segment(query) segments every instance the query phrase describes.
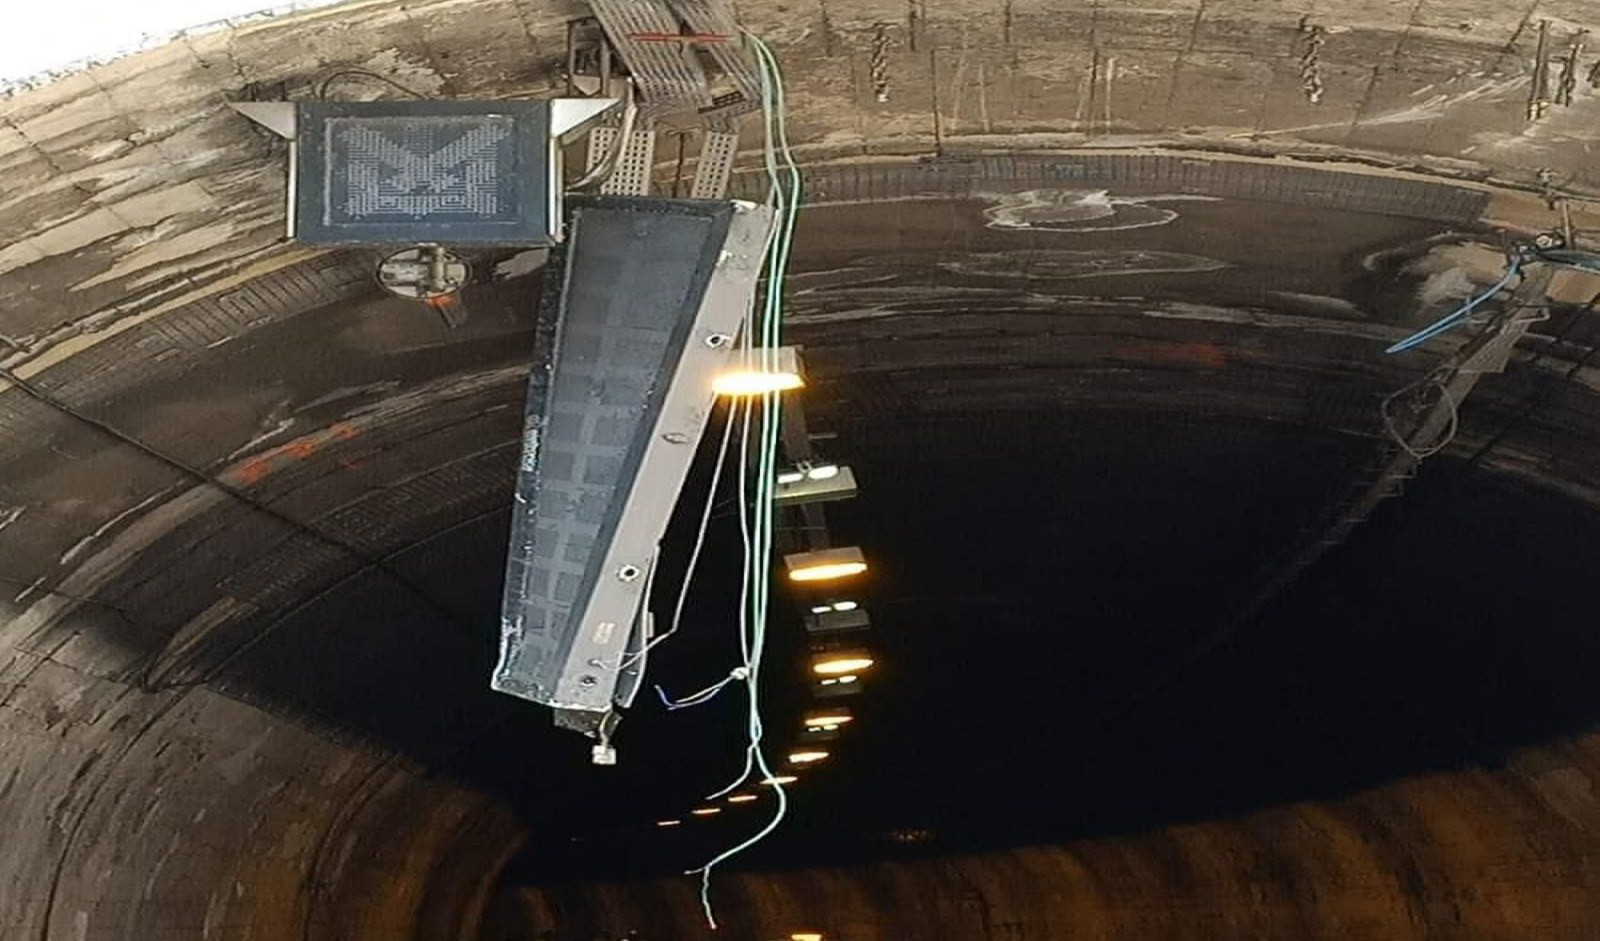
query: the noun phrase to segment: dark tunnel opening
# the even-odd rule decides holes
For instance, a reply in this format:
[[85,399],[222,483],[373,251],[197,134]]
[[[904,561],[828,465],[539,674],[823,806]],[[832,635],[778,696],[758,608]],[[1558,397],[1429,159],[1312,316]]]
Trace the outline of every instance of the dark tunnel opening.
[[[1598,718],[1587,683],[1600,647],[1562,591],[1600,560],[1591,509],[1452,462],[1428,469],[1407,495],[1254,623],[1157,692],[1147,686],[1229,616],[1366,444],[1282,427],[1152,417],[1063,415],[1059,420],[853,428],[838,440],[875,479],[896,482],[840,515],[839,530],[890,559],[869,586],[883,625],[878,643],[888,666],[865,706],[872,723],[841,748],[840,764],[810,776],[786,828],[751,855],[752,866],[782,869],[1040,845],[1141,832],[1301,802],[1334,799],[1418,774],[1496,766],[1518,749],[1582,731]],[[753,824],[752,815],[690,833],[653,833],[650,822],[694,798],[682,792],[631,827],[586,833],[556,856],[534,847],[508,874],[513,882],[670,875]],[[676,761],[624,770],[651,780]]]
[[[883,559],[866,590],[879,619],[884,671],[862,704],[870,719],[808,783],[789,826],[748,860],[768,869],[1032,845],[1125,834],[1352,793],[1427,772],[1495,764],[1514,750],[1584,729],[1593,720],[1580,683],[1593,654],[1560,589],[1588,565],[1592,511],[1545,491],[1441,460],[1406,495],[1267,612],[1192,665],[1185,659],[1221,625],[1375,448],[1371,438],[1282,420],[1206,414],[1222,402],[1205,377],[1244,352],[1208,339],[1119,333],[1120,280],[1100,270],[1102,229],[994,231],[973,202],[889,203],[873,214],[818,208],[806,232],[850,232],[858,244],[815,241],[800,282],[805,312],[820,322],[859,293],[916,285],[922,298],[879,326],[815,344],[828,449],[849,457],[876,487],[837,510],[837,533]],[[487,691],[508,510],[492,499],[467,519],[359,572],[227,656],[214,688],[353,740],[378,744],[516,807],[537,839],[509,871],[510,882],[668,874],[712,853],[751,824],[758,806],[684,832],[655,833],[654,820],[679,814],[737,769],[738,701],[665,716],[649,698],[628,723],[623,768],[588,768],[582,744],[547,727],[543,712]],[[473,289],[467,331],[443,349],[430,342],[439,325],[387,300],[264,331],[210,365],[209,402],[261,387],[316,333],[336,338],[318,354],[346,385],[315,413],[486,360],[513,371],[526,337],[531,278]],[[1402,265],[1369,270],[1362,259],[1431,238],[1432,228],[1411,221],[1385,231],[1359,212],[1325,230],[1351,233],[1343,253],[1317,248],[1324,270],[1270,252],[1300,250],[1266,225],[1260,242],[1223,239],[1228,217],[1205,203],[1198,225],[1142,226],[1129,233],[1146,304],[1196,290],[1194,276],[1146,272],[1150,258],[1203,244],[1231,258],[1202,290],[1240,305],[1285,292],[1304,298],[1415,296],[1424,278]],[[698,687],[732,657],[734,524],[719,513],[683,636],[658,657],[655,680],[670,688]],[[516,427],[516,382],[503,383],[432,434],[503,472],[516,458],[499,436]],[[1111,328],[1082,334],[1100,361],[1074,372],[1057,359],[1059,319],[1035,306],[1039,290],[1066,291]],[[776,725],[796,719],[800,679],[787,675],[768,697]],[[793,662],[804,645],[793,611],[783,610],[774,662]],[[397,353],[364,376],[341,361],[376,338]],[[668,545],[681,566],[693,521],[685,510]],[[1371,398],[1346,392],[1336,408],[1370,417]],[[987,259],[994,272],[951,275],[967,258]],[[656,606],[670,610],[678,580],[668,571]],[[156,446],[204,449],[204,441],[166,440],[150,425]],[[1150,690],[1174,664],[1188,667],[1171,685]],[[830,360],[877,367],[829,373]],[[1528,560],[1525,572],[1499,573],[1509,558]],[[796,337],[821,336],[802,316]]]

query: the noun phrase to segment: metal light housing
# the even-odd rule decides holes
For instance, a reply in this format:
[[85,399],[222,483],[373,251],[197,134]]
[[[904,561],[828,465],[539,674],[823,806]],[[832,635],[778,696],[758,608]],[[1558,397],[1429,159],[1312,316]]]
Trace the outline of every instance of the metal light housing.
[[734,397],[754,396],[794,390],[804,386],[805,382],[798,350],[793,347],[781,347],[776,349],[760,348],[747,351],[745,359],[729,367],[714,379],[712,389],[718,395]]
[[846,547],[785,555],[784,562],[790,581],[805,583],[820,583],[853,577],[866,571],[868,567],[863,553],[858,547]]

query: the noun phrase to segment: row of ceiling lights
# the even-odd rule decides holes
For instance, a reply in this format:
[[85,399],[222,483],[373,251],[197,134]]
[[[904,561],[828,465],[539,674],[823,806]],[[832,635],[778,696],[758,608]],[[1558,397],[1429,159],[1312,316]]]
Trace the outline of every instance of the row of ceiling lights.
[[[864,647],[838,644],[831,638],[867,630],[871,622],[857,600],[829,597],[828,589],[863,574],[868,568],[863,552],[857,547],[832,548],[814,547],[810,551],[786,554],[783,561],[788,580],[799,590],[815,595],[806,604],[805,627],[813,639],[808,678],[811,694],[822,699],[859,693],[862,673],[874,665],[875,659]],[[808,454],[789,454],[795,465],[776,473],[773,502],[780,507],[795,507],[853,497],[856,490],[855,476],[849,467],[816,461]],[[824,743],[837,739],[842,728],[856,718],[848,707],[813,708],[804,714],[797,744],[789,750],[785,769],[760,783],[766,787],[796,783],[799,771],[831,757]],[[749,396],[796,390],[806,385],[797,349],[788,346],[777,350],[774,370],[742,370],[717,377],[714,389],[722,396]],[[726,797],[727,804],[749,804],[761,799],[757,792],[740,791]],[[712,817],[722,813],[723,807],[707,804],[689,812],[691,817]],[[805,529],[814,540],[823,536],[822,528],[812,525]],[[681,826],[684,819],[659,820],[658,827]],[[796,935],[792,941],[809,941],[820,936]],[[791,400],[785,408],[798,409]]]

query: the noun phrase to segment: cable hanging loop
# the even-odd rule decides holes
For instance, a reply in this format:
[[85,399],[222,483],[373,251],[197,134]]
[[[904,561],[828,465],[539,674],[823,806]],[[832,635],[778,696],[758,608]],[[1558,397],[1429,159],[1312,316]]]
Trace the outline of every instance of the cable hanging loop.
[[[1459,429],[1459,406],[1438,370],[1423,379],[1408,385],[1386,396],[1380,404],[1380,413],[1386,431],[1396,445],[1413,458],[1420,461],[1443,451],[1454,439]],[[1436,389],[1439,397],[1450,406],[1448,423],[1435,442],[1420,446],[1411,442],[1399,429],[1391,408],[1392,404],[1408,394],[1413,397],[1410,408],[1414,418],[1427,412],[1437,400],[1428,401],[1425,396],[1428,388]]]

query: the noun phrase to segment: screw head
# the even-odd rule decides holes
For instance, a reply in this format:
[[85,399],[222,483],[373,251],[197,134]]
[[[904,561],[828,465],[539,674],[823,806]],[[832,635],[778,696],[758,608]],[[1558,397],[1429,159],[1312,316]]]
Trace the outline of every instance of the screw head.
[[635,580],[640,576],[641,570],[637,565],[627,564],[618,569],[617,576],[621,581],[628,582]]

